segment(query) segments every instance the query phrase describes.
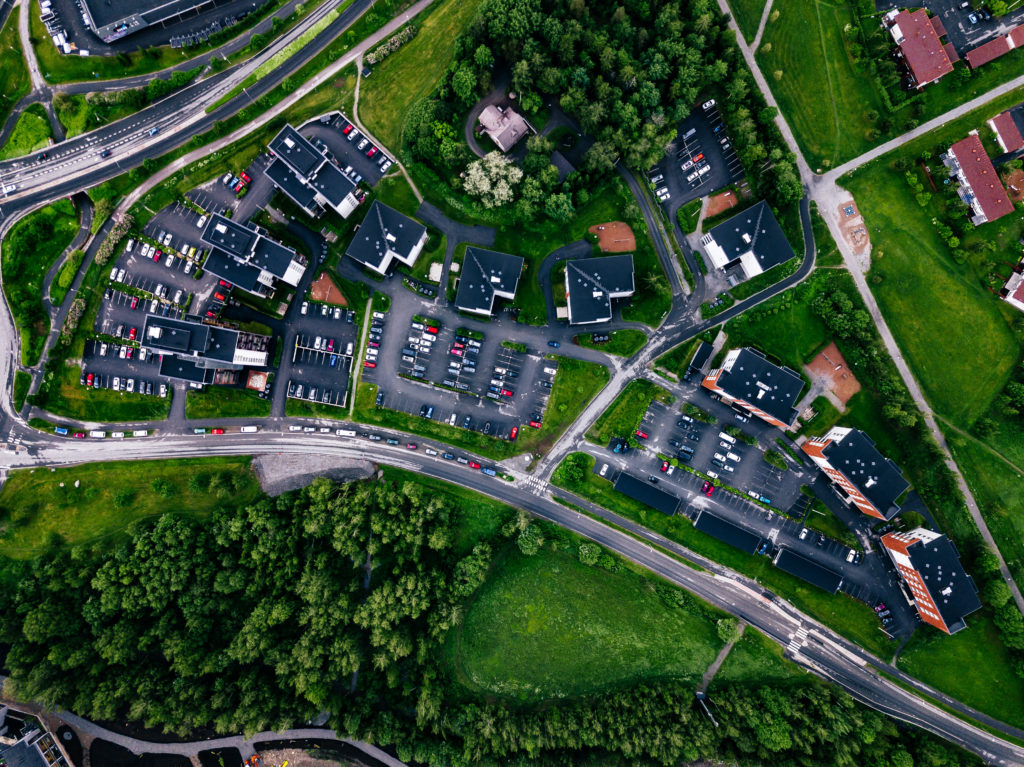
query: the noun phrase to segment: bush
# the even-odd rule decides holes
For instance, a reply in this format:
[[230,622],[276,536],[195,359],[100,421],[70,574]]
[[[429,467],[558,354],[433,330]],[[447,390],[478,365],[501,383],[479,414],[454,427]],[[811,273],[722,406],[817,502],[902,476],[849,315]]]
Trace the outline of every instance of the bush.
[[788,466],[782,454],[774,450],[766,450],[763,457],[764,457],[765,462],[783,471],[788,469]]

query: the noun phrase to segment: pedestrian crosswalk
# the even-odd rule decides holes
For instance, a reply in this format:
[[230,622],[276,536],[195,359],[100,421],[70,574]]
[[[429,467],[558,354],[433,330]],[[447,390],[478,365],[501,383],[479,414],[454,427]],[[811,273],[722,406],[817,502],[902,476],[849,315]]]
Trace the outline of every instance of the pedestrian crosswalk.
[[547,482],[535,476],[522,477],[522,481],[532,494],[539,496],[541,496],[547,491]]
[[798,654],[800,648],[806,644],[807,639],[809,632],[802,624],[791,637],[787,650],[790,654]]

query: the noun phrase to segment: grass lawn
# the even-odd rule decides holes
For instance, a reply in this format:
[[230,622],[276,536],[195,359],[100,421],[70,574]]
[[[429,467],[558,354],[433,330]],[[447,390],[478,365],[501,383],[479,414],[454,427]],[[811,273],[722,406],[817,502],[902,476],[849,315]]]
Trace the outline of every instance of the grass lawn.
[[454,56],[453,42],[475,15],[481,0],[446,0],[419,21],[419,30],[414,38],[375,67],[372,75],[362,83],[360,98],[360,118],[369,130],[387,147],[396,152],[401,148],[404,121],[410,107],[433,90]]
[[655,367],[670,373],[681,379],[686,372],[690,361],[691,361],[702,338],[698,337],[686,341],[670,350],[655,360]]
[[[985,412],[994,396],[1002,389],[1019,357],[1019,343],[1008,325],[1011,310],[986,289],[972,263],[957,264],[931,221],[941,203],[935,200],[926,208],[919,207],[901,174],[886,163],[875,162],[850,176],[843,182],[853,193],[870,229],[874,252],[870,283],[877,302],[906,359],[934,409],[964,428]],[[969,234],[971,238],[995,239],[1002,229],[1020,233],[1019,216],[1011,216]],[[990,256],[971,255],[980,262]]]
[[586,566],[570,554],[546,549],[529,558],[511,546],[467,608],[465,619],[446,648],[450,661],[462,682],[473,689],[525,702],[584,695],[595,691],[668,677],[697,680],[714,659],[722,644],[710,619],[675,605],[670,606],[655,593],[655,580],[630,571],[612,573],[595,566]]
[[692,233],[696,230],[700,214],[703,204],[703,199],[699,198],[680,207],[677,211],[677,220],[682,231],[686,234]]
[[816,203],[811,202],[811,211],[812,229],[816,250],[815,265],[829,267],[843,265],[843,259],[823,217],[818,210]]
[[377,385],[360,382],[357,389],[354,415],[355,420],[439,439],[449,444],[498,460],[522,453],[545,453],[548,449],[608,381],[608,370],[601,365],[569,358],[559,358],[558,365],[541,429],[535,429],[521,423],[518,439],[514,442],[484,435],[478,431],[468,430],[386,408],[377,408],[375,404]]
[[729,6],[733,16],[745,40],[751,45],[755,37],[766,2],[766,0],[729,0]]
[[791,681],[798,680],[805,683],[811,677],[799,667],[784,658],[782,647],[769,639],[752,627],[747,626],[742,637],[736,642],[710,685],[710,689],[726,683],[746,683],[763,684],[767,682]]
[[56,415],[92,422],[120,422],[162,420],[169,414],[173,390],[169,389],[167,398],[136,393],[118,392],[107,389],[88,389],[80,384],[80,367],[76,364],[64,367],[59,386],[46,403],[45,409]]
[[3,287],[21,337],[22,363],[33,366],[39,360],[45,340],[50,329],[49,318],[42,305],[42,281],[49,267],[72,241],[79,228],[78,213],[70,200],[61,199],[24,217],[8,232],[3,241],[2,256]]
[[899,668],[970,706],[1017,727],[1024,726],[1024,681],[1014,674],[1014,661],[1002,643],[998,631],[986,611],[967,617],[967,627],[954,635],[948,636],[928,626],[919,629],[901,652],[896,664]]
[[258,496],[259,488],[248,457],[215,457],[166,460],[92,463],[53,470],[29,469],[13,471],[0,491],[0,511],[3,521],[0,537],[0,554],[14,558],[30,558],[44,550],[50,536],[58,533],[67,544],[78,544],[120,534],[135,520],[170,512],[206,515],[226,502],[243,505]]
[[50,145],[52,135],[48,118],[44,107],[40,104],[34,103],[25,108],[20,115],[10,136],[0,151],[0,161],[24,156],[45,148]]
[[[698,553],[752,578],[856,643],[884,659],[890,658],[896,646],[880,632],[877,618],[870,607],[843,594],[831,595],[774,567],[767,557],[749,555],[696,530],[685,516],[668,516],[615,491],[611,481],[598,476],[588,469],[583,486],[566,489],[665,536]],[[551,480],[562,487],[557,469]],[[589,467],[593,467],[594,459],[588,455]]]
[[220,386],[211,386],[202,391],[188,391],[186,397],[186,419],[194,419],[231,417],[265,417],[270,415],[271,403],[269,399],[260,399],[256,392],[247,389],[231,388]]
[[820,501],[815,499],[808,511],[803,523],[807,527],[822,533],[831,538],[838,541],[851,548],[862,549],[856,537],[842,521],[838,519],[832,511]]
[[798,434],[812,436],[822,436],[839,420],[841,413],[831,401],[824,396],[818,396],[812,403],[812,407],[816,412],[816,416],[803,423]]
[[641,419],[654,399],[670,404],[674,399],[668,391],[645,379],[635,379],[629,383],[617,397],[610,407],[600,416],[586,435],[587,440],[605,446],[613,437],[628,438],[633,435]]
[[946,428],[945,433],[954,457],[960,467],[1007,564],[1017,583],[1024,583],[1024,480],[1024,476],[973,439]]
[[377,200],[409,216],[413,217],[420,204],[405,176],[398,172],[384,177],[374,189]]
[[108,103],[99,98],[90,102],[86,95],[76,94],[66,94],[66,105],[56,110],[57,116],[64,127],[68,138],[75,136],[130,115],[136,112],[137,108],[121,103]]
[[595,344],[592,340],[592,333],[586,333],[576,336],[576,342],[582,347],[594,349],[610,354],[626,357],[630,357],[637,353],[646,344],[647,338],[645,333],[637,329],[628,328],[611,332],[609,340],[605,343]]
[[23,371],[15,371],[13,386],[12,398],[15,410],[20,412],[31,385],[32,379],[31,375]]
[[16,103],[31,90],[31,81],[24,58],[18,30],[19,15],[23,10],[20,6],[12,9],[5,24],[0,32],[0,124],[5,121]]

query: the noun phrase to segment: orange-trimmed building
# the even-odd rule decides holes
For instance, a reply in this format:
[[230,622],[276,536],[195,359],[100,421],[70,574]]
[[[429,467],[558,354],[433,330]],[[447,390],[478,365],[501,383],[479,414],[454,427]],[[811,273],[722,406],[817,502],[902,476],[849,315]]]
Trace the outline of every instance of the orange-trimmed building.
[[812,437],[803,443],[802,449],[829,478],[840,491],[844,502],[873,517],[889,521],[901,510],[895,501],[910,487],[897,465],[879,452],[867,434],[859,430],[836,426],[822,437]]
[[770,424],[786,429],[792,426],[798,414],[795,405],[804,386],[804,382],[798,373],[786,367],[780,367],[769,362],[761,352],[752,348],[747,347],[729,351],[721,367],[710,371],[701,385],[720,396],[725,403],[738,406]]
[[915,606],[922,621],[952,635],[966,626],[964,618],[982,606],[973,580],[964,570],[955,546],[944,534],[921,528],[907,532],[893,532],[882,537],[881,542],[900,575],[904,585],[911,592],[906,596]]

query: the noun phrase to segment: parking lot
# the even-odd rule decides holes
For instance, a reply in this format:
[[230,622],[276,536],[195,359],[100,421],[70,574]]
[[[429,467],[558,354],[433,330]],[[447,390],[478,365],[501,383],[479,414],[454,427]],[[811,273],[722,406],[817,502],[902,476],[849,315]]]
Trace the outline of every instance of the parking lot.
[[463,327],[454,313],[441,312],[453,325],[446,324],[438,317],[395,308],[386,315],[376,313],[369,328],[366,353],[361,361],[363,379],[378,386],[381,406],[464,428],[474,429],[499,438],[510,438],[514,428],[534,423],[538,429],[542,423],[558,362],[504,347],[498,334],[491,337],[482,332]]
[[316,121],[302,127],[300,133],[322,149],[326,149],[329,159],[333,159],[343,171],[348,173],[358,184],[360,180],[371,187],[375,185],[391,166],[392,158],[385,156],[377,146],[364,136],[349,120],[339,113],[334,113],[328,123]]
[[[689,117],[681,123],[676,139],[668,156],[649,171],[648,179],[656,191],[656,195],[670,214],[680,206],[743,179],[743,169],[729,138],[717,104],[710,100],[707,108],[697,107]],[[667,190],[662,195],[657,194],[658,190]]]
[[297,317],[292,329],[295,333],[292,343],[286,350],[289,360],[287,397],[342,407],[348,404],[347,394],[353,354],[356,346],[356,328],[352,314],[339,307],[325,305],[307,305],[307,311]]
[[159,355],[147,355],[129,342],[119,343],[100,340],[91,340],[86,342],[83,355],[83,383],[87,383],[91,376],[93,388],[103,388],[166,397],[168,389],[166,382],[159,375]]

